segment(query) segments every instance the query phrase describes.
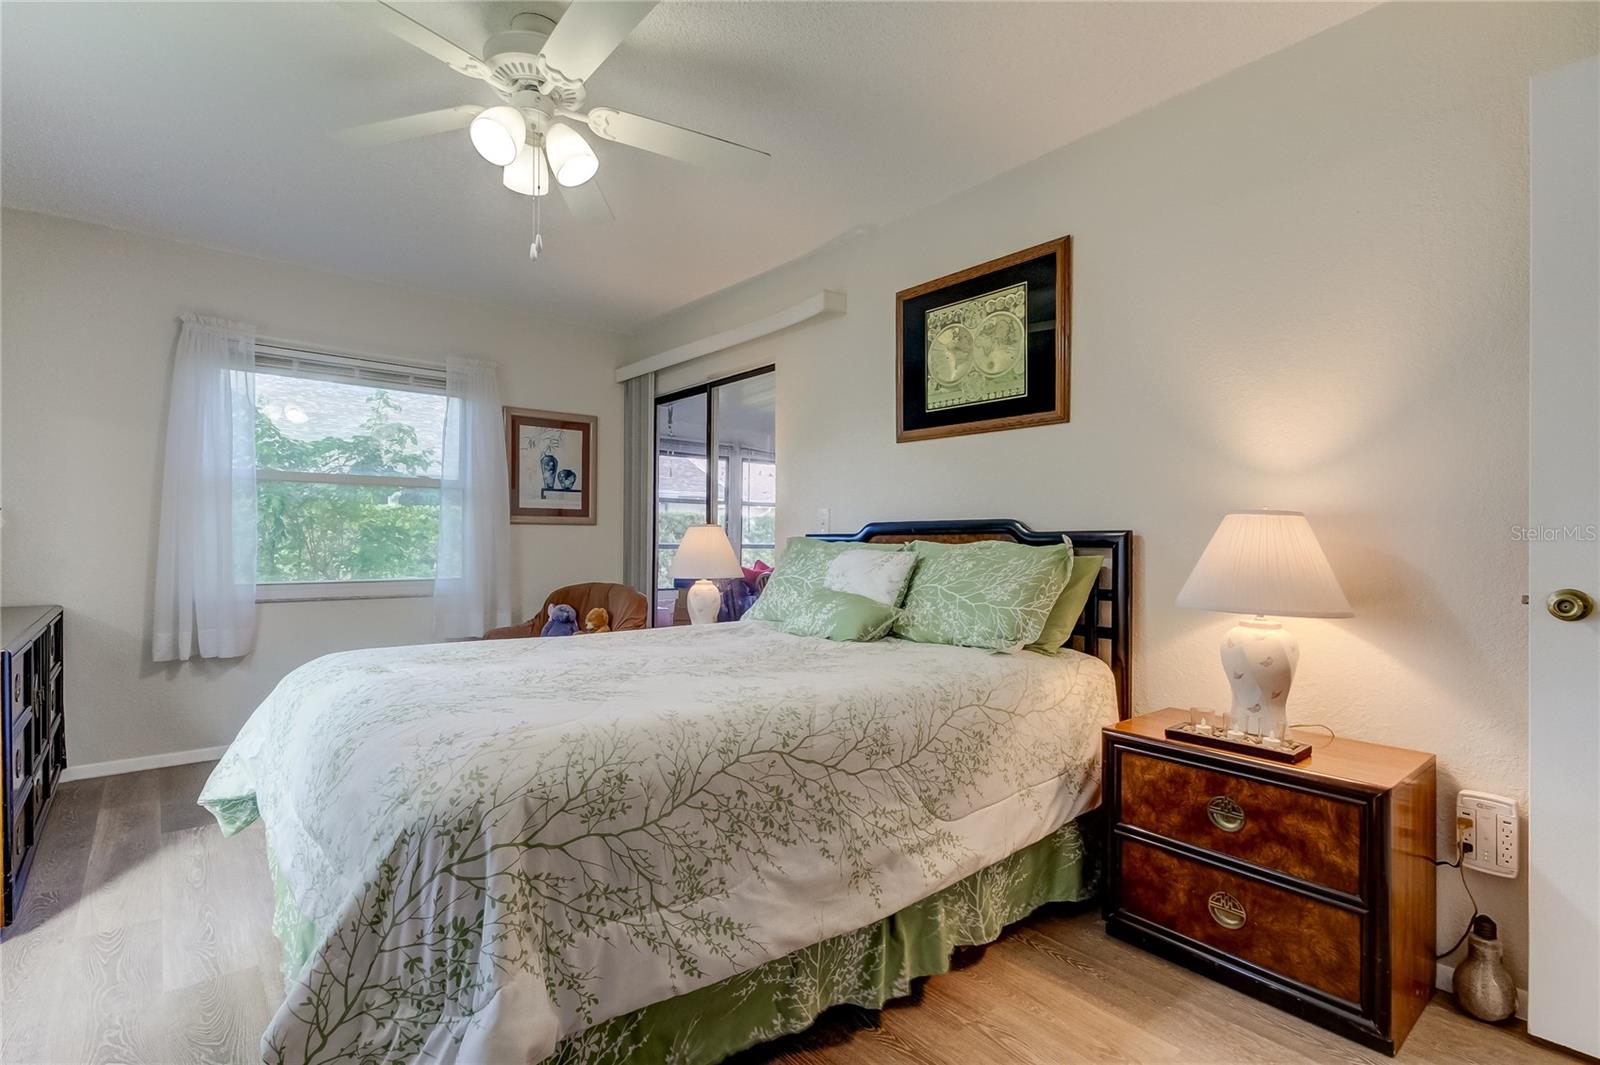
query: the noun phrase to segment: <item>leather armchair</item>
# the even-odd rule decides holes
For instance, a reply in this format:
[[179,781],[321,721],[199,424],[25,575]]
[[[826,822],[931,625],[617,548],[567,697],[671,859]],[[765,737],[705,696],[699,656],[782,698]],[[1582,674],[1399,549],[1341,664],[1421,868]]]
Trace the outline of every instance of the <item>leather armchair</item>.
[[548,618],[548,608],[554,604],[571,605],[576,612],[580,633],[588,610],[604,606],[610,615],[610,625],[613,632],[645,628],[649,604],[645,596],[625,585],[607,582],[586,582],[561,587],[550,593],[537,615],[523,623],[490,630],[484,634],[484,639],[508,639],[537,637]]

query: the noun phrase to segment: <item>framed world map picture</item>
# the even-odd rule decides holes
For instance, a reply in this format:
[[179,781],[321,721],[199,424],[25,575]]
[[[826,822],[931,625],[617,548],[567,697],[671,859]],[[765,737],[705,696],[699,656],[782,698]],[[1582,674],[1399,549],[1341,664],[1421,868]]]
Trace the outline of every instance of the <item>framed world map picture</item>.
[[905,442],[1068,421],[1070,353],[1070,237],[1062,237],[897,293],[897,441]]

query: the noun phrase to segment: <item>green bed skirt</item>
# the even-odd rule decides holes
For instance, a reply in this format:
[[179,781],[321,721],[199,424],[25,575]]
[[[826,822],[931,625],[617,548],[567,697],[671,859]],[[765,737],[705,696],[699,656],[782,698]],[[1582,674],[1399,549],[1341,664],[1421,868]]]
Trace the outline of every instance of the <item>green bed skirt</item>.
[[[892,999],[908,995],[915,978],[947,972],[956,948],[993,942],[1005,928],[1048,902],[1084,901],[1098,889],[1099,861],[1091,814],[1067,823],[1049,836],[872,925],[806,947],[719,982],[608,1020],[562,1041],[547,1061],[556,1065],[620,1065],[624,1063],[669,1062],[673,1065],[710,1065],[751,1046],[808,1028],[825,1009],[845,1003],[875,1009]],[[285,974],[297,973],[314,947],[312,929],[296,910],[269,851],[276,901],[273,929],[283,947]]]

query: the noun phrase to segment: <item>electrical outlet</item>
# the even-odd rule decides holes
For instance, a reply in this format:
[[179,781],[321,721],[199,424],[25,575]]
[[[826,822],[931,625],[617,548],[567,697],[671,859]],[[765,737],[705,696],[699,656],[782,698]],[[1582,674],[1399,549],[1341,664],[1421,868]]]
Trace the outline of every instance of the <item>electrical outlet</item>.
[[1520,835],[1517,802],[1506,797],[1477,791],[1461,791],[1457,797],[1456,837],[1458,844],[1468,844],[1472,849],[1462,857],[1463,868],[1508,878],[1518,876]]
[[823,507],[816,509],[816,531],[826,533],[830,531],[830,513],[829,508]]

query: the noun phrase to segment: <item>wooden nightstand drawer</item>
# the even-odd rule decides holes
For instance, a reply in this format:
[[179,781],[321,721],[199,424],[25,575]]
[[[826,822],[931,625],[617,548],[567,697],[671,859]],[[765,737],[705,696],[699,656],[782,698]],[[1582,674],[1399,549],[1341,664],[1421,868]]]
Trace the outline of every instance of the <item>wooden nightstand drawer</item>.
[[1121,911],[1356,1006],[1361,1002],[1361,917],[1354,912],[1129,839],[1120,844]]
[[1185,711],[1168,709],[1128,719],[1104,730],[1107,889],[1103,906],[1109,932],[1386,1053],[1396,1052],[1434,991],[1435,759],[1429,754],[1342,738],[1319,740],[1309,758],[1293,765],[1168,739],[1164,729],[1188,717]]
[[1119,750],[1120,821],[1174,840],[1185,842],[1352,895],[1360,893],[1362,804],[1276,785],[1231,773],[1214,771],[1123,748]]

